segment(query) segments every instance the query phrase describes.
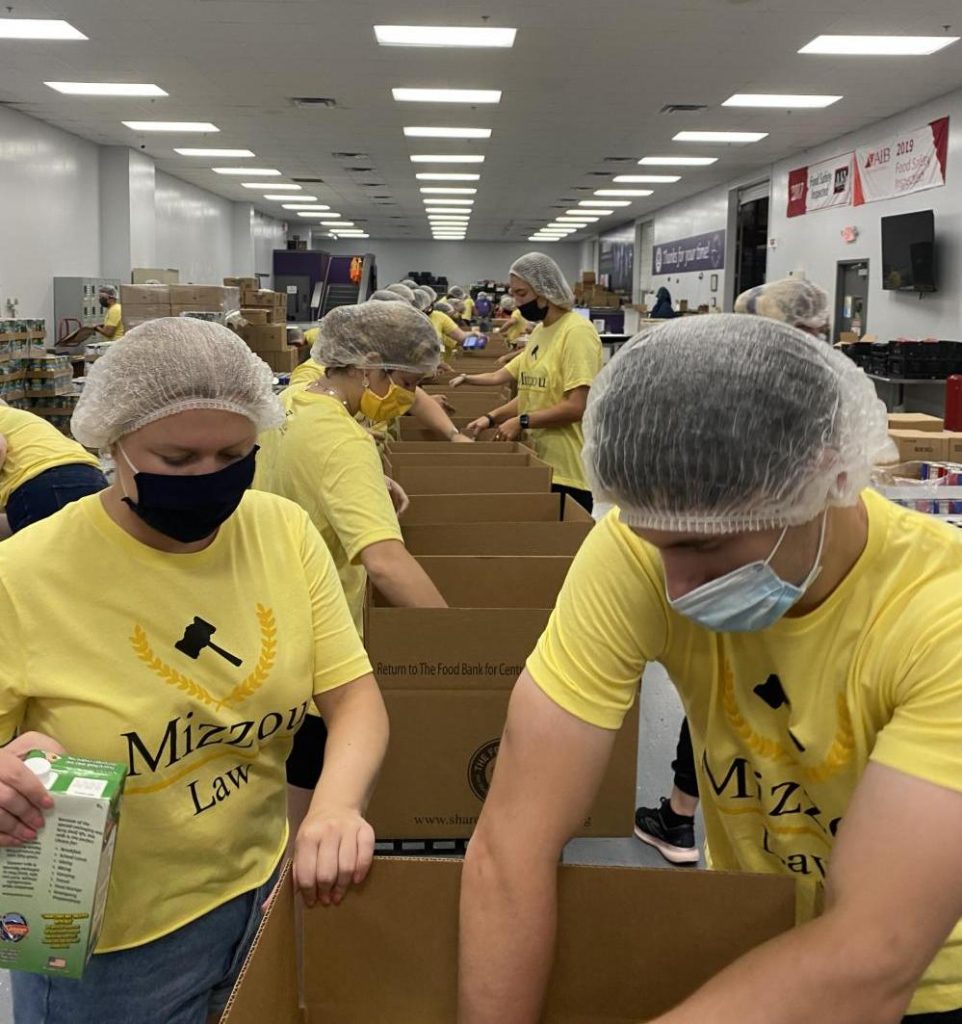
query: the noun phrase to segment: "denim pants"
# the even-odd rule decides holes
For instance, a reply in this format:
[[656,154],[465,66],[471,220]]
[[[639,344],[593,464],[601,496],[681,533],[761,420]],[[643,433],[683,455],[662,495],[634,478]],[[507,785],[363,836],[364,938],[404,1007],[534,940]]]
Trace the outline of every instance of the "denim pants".
[[81,464],[70,464],[49,469],[23,484],[12,493],[5,509],[11,530],[15,533],[25,527],[50,516],[71,502],[104,489],[107,485],[107,480],[101,471],[92,466]]

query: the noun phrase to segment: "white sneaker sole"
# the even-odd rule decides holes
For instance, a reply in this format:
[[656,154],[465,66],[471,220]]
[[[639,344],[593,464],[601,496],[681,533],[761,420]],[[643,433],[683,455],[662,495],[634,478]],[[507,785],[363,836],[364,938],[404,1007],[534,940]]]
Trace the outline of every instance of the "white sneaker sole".
[[668,862],[676,865],[697,863],[701,857],[697,848],[692,849],[673,846],[658,839],[644,832],[636,826],[633,832],[638,839],[657,850]]

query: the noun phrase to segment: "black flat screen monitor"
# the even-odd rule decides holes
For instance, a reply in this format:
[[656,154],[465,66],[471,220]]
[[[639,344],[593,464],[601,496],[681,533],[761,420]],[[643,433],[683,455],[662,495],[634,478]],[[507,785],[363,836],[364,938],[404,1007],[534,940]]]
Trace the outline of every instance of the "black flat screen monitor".
[[882,235],[883,289],[888,290],[924,293],[936,291],[934,229],[934,213],[932,210],[881,218]]

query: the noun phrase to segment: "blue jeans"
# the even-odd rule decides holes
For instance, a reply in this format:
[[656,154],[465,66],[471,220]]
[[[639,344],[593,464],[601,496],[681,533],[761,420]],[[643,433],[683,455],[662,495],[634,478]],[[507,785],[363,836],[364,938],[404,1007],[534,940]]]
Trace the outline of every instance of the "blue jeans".
[[107,480],[101,471],[92,466],[80,464],[70,464],[49,469],[21,485],[11,495],[5,509],[12,532],[16,532],[57,512],[67,504],[106,488]]
[[15,1024],[204,1024],[208,1016],[222,1012],[261,922],[261,907],[280,876],[278,866],[266,884],[238,896],[196,920],[155,941],[131,949],[93,955],[81,980],[15,972],[11,974]]

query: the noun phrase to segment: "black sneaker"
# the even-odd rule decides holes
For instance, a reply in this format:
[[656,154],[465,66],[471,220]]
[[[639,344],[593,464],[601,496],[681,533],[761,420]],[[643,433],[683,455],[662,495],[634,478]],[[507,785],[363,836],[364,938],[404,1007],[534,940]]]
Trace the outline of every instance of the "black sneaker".
[[695,844],[694,829],[694,819],[689,819],[678,825],[668,825],[664,813],[670,800],[663,797],[659,808],[638,808],[636,812],[634,833],[641,841],[653,847],[669,862],[677,865],[698,863],[699,852]]

